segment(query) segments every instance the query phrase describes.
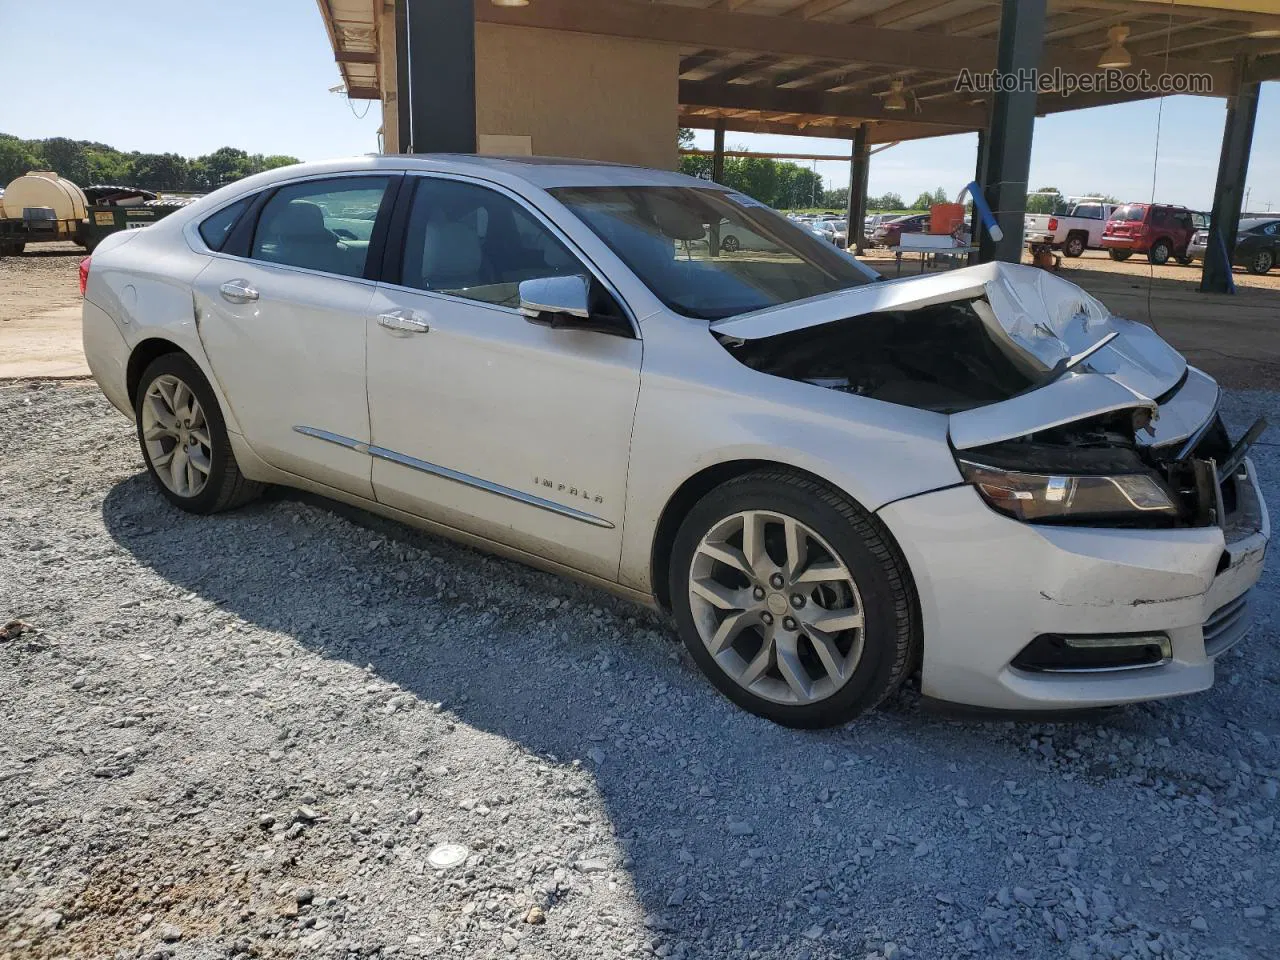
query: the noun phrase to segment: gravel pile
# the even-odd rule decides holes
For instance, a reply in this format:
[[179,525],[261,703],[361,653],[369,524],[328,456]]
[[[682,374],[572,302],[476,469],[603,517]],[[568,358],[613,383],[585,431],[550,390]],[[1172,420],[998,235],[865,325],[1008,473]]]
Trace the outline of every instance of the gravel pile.
[[[201,520],[172,510],[145,478],[129,425],[90,386],[0,385],[0,626],[0,686],[0,959],[478,957],[632,958],[1275,957],[1280,926],[1280,655],[1276,648],[1280,579],[1272,561],[1258,592],[1256,634],[1220,663],[1218,687],[1205,695],[1054,723],[944,714],[908,690],[863,723],[819,735],[783,730],[735,710],[693,671],[664,619],[591,590],[311,499],[281,492],[239,513]],[[1233,394],[1228,411],[1237,432],[1255,412],[1280,413],[1280,394]],[[1280,447],[1258,449],[1273,514],[1280,514]]]

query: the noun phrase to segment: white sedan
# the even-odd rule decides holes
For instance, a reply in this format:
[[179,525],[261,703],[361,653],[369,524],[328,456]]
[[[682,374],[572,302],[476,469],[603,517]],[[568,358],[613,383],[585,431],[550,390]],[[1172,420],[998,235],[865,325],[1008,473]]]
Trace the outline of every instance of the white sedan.
[[[677,174],[567,161],[382,157],[288,167],[231,184],[147,229],[109,236],[82,269],[84,342],[91,370],[107,397],[136,422],[142,454],[160,493],[179,509],[208,514],[249,502],[269,483],[301,487],[669,609],[692,656],[720,690],[743,707],[783,724],[806,727],[840,724],[881,701],[917,670],[926,696],[997,708],[1081,708],[1190,693],[1212,684],[1215,658],[1244,635],[1270,529],[1251,464],[1217,418],[1218,387],[1146,327],[1120,318],[1063,278],[1003,263],[890,282],[748,197]],[[722,256],[707,239],[708,223],[765,239],[761,256]]]

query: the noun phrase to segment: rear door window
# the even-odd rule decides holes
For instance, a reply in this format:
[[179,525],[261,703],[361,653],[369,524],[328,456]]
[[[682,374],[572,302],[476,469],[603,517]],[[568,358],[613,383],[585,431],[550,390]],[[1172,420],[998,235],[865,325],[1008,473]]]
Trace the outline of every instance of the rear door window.
[[380,207],[390,178],[383,176],[354,176],[291,184],[280,188],[263,207],[255,232],[250,257],[261,261],[355,278],[364,277],[370,242]]
[[1097,204],[1082,204],[1075,209],[1075,216],[1082,218],[1095,219],[1102,219],[1102,207]]

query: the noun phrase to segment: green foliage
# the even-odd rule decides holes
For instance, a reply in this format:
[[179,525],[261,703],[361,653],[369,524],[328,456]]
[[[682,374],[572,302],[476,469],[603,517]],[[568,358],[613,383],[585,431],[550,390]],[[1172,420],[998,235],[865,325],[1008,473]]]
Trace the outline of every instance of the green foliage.
[[6,185],[14,179],[39,166],[39,161],[26,142],[12,136],[0,134],[0,186]]
[[[789,209],[811,205],[824,199],[822,178],[812,170],[793,163],[758,157],[726,157],[723,184],[777,209]],[[711,179],[712,160],[710,156],[693,155],[681,157],[679,172],[702,179]]]
[[929,210],[934,204],[949,203],[949,195],[944,187],[940,187],[931,193],[927,191],[920,194],[910,208],[916,210]]
[[1053,214],[1062,212],[1063,200],[1061,193],[1056,186],[1043,186],[1026,197],[1026,212],[1034,214]]
[[849,201],[850,188],[845,187],[824,191],[821,200],[822,205],[829,209],[842,210],[847,210]]
[[692,129],[682,127],[678,129],[677,145],[679,150],[692,149],[695,143],[695,135]]
[[900,195],[896,193],[890,192],[879,197],[869,196],[867,202],[867,209],[871,212],[896,211],[906,209],[906,205]]
[[0,133],[0,188],[30,170],[52,170],[82,187],[94,184],[113,184],[133,186],[154,191],[206,192],[224,184],[265,170],[300,162],[292,156],[251,154],[235,148],[223,147],[211,154],[189,160],[175,153],[154,154],[137,152],[124,153],[106,144],[58,138],[28,141]]

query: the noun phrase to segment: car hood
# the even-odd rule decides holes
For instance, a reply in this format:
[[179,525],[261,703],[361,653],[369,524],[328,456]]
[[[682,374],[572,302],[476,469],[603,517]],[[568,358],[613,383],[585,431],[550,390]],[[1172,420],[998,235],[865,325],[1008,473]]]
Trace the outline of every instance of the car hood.
[[[1024,366],[1032,380],[1044,375],[1045,385],[999,402],[951,415],[952,443],[961,450],[1129,407],[1147,407],[1159,419],[1158,400],[1172,394],[1187,378],[1187,361],[1149,327],[1112,314],[1101,302],[1065,279],[1037,268],[996,262],[929,276],[877,283],[712,322],[711,331],[724,338],[748,341],[857,317],[873,322],[877,315],[957,301],[971,301],[998,346]],[[1198,423],[1209,417],[1217,400],[1216,385],[1213,391],[1199,390],[1197,408],[1180,410],[1177,420]],[[1055,379],[1047,375],[1057,364],[1081,354],[1111,334],[1117,335],[1072,372]],[[1172,442],[1178,437],[1160,430],[1159,442]]]

